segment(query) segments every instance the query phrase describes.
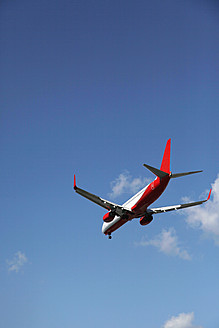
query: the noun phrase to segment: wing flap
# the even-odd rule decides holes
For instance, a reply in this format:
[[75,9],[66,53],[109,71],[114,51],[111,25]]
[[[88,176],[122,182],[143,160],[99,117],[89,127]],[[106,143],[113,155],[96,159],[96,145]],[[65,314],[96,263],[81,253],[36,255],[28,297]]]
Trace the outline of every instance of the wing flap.
[[207,199],[200,201],[194,202],[183,204],[176,205],[163,207],[157,208],[148,209],[148,213],[151,214],[157,214],[171,211],[176,210],[177,210],[194,206],[200,205],[205,202],[209,200],[210,198],[212,188],[210,191]]

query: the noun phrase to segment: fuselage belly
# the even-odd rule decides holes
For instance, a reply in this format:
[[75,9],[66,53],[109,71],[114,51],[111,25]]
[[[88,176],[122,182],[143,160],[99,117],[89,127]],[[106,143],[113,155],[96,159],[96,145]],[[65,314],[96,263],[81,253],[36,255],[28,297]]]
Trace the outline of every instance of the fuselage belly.
[[125,219],[119,216],[115,216],[115,217],[112,221],[108,223],[104,222],[102,228],[102,232],[106,235],[110,234],[119,228],[127,222],[132,220],[132,219],[140,217],[146,214],[148,206],[150,205],[159,198],[166,188],[170,180],[169,175],[161,179],[158,177],[152,182],[133,197],[123,204],[124,208],[131,210],[134,214],[127,217]]

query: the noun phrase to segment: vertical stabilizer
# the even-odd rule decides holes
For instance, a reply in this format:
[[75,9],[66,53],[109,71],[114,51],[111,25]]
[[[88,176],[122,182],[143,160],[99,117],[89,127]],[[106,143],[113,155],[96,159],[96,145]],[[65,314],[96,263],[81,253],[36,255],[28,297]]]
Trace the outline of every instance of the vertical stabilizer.
[[170,138],[167,142],[164,153],[161,165],[160,170],[169,174],[170,174],[170,158],[171,144],[171,140]]

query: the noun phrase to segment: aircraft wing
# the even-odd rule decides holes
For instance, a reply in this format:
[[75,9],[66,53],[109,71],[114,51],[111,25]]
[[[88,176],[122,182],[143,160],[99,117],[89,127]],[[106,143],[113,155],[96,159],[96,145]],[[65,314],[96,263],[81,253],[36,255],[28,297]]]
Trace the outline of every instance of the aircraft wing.
[[121,216],[125,214],[133,214],[130,210],[126,209],[120,205],[113,203],[102,198],[84,190],[76,186],[76,182],[75,175],[74,176],[74,189],[77,193],[93,202],[102,207],[108,210],[108,211],[112,211],[116,214],[120,216]]
[[170,211],[177,210],[185,208],[194,206],[199,205],[209,200],[210,199],[211,191],[213,190],[210,190],[209,194],[207,199],[205,200],[194,202],[184,204],[169,206],[157,208],[148,209],[148,213],[151,214],[155,214],[162,213]]

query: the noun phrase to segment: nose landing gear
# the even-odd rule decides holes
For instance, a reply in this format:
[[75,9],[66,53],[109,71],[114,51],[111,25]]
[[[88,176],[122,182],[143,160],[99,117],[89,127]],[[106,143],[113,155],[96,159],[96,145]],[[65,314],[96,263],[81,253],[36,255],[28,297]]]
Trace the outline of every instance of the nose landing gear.
[[112,239],[111,233],[109,234],[108,235],[108,239]]

